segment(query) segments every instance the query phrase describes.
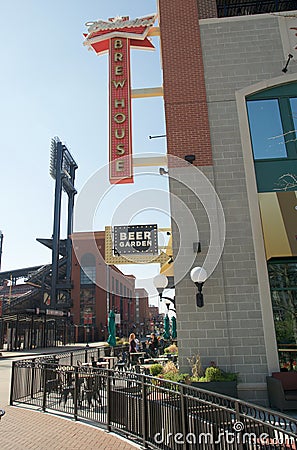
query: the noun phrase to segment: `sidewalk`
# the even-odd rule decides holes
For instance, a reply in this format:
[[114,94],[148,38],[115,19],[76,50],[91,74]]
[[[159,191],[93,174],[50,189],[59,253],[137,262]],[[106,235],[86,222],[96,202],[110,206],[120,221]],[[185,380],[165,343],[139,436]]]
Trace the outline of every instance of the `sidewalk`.
[[92,450],[127,450],[141,448],[132,443],[113,434],[83,423],[36,411],[20,407],[5,406],[6,413],[3,417],[0,423],[0,444],[1,450],[42,450],[45,448],[52,450],[73,450],[77,449]]
[[[5,410],[5,414],[0,421],[0,446],[1,450],[42,450],[45,448],[52,450],[73,450],[77,449],[92,450],[113,450],[115,447],[118,450],[134,450],[141,447],[125,439],[96,427],[85,424],[81,421],[77,421],[23,407],[9,406],[1,403],[1,408]],[[85,343],[60,347],[48,348],[10,352],[1,350],[0,365],[2,361],[6,362],[9,358],[22,357],[33,357],[39,355],[64,351],[69,351],[86,347]],[[99,345],[103,343],[92,343],[90,347]]]
[[[38,355],[42,355],[62,352],[71,351],[82,349],[82,350],[86,349],[86,343],[80,343],[78,344],[71,344],[64,346],[51,347],[43,348],[38,348],[30,350],[27,349],[23,350],[14,351],[0,350],[0,362],[2,358],[22,357],[33,357]],[[89,344],[89,348],[93,347],[104,346],[105,342],[98,342]]]

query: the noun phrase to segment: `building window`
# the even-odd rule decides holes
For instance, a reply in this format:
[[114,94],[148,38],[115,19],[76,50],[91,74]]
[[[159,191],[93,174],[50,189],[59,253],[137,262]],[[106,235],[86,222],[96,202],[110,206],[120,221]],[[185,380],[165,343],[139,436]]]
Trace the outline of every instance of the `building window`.
[[81,259],[80,282],[80,324],[86,326],[90,326],[95,325],[96,319],[95,307],[96,301],[95,297],[96,267],[96,261],[94,255],[88,253],[83,255]]
[[81,268],[80,281],[81,279],[81,285],[95,284],[96,276],[96,267],[83,267],[85,268]]
[[297,158],[296,134],[297,124],[297,108],[296,83],[293,83],[265,90],[250,96],[247,99],[247,108],[254,160]]
[[116,278],[116,294],[120,293],[119,292],[119,282]]
[[247,105],[254,158],[256,159],[286,158],[287,154],[283,132],[278,102],[277,98],[268,100],[260,100],[248,101]]
[[80,324],[83,325],[95,325],[96,314],[95,313],[95,285],[93,285],[89,287],[81,287],[80,294]]
[[81,285],[86,285],[95,284],[96,282],[96,261],[94,255],[87,253],[82,256],[81,261],[80,282]]
[[[286,348],[293,344],[297,345],[297,259],[286,260],[284,259],[276,259],[268,262],[268,272],[269,276],[275,327],[277,342],[279,348]],[[281,359],[288,355],[280,355]]]

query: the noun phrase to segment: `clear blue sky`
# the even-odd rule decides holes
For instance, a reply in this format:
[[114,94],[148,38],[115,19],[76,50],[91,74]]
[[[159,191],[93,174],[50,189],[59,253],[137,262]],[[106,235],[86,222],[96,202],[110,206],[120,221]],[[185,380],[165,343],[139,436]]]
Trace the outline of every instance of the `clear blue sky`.
[[[2,270],[46,263],[51,261],[51,253],[34,239],[38,237],[50,237],[52,232],[54,180],[49,176],[49,150],[51,137],[58,136],[67,145],[79,166],[77,173],[77,191],[81,190],[92,174],[107,163],[108,147],[108,55],[98,56],[83,47],[83,34],[86,30],[84,22],[121,15],[128,15],[133,18],[156,12],[156,0],[111,0],[107,2],[100,0],[13,0],[9,2],[0,0],[1,60],[0,82],[1,160],[1,178],[0,183],[1,201],[0,228],[4,234]],[[165,134],[163,103],[161,98],[133,100],[133,150],[135,154],[150,152],[165,152],[166,139],[148,140],[149,135]],[[153,176],[138,176],[134,186],[116,187],[110,195],[112,200],[103,202],[98,208],[93,229],[102,229],[113,221],[113,212],[110,204],[120,203],[137,190],[155,188],[163,191],[167,189],[167,179],[158,175],[155,167]],[[155,52],[132,50],[132,88],[162,86],[162,74],[160,66],[159,39],[154,37],[153,41],[157,48]],[[133,223],[156,223],[160,226],[169,226],[169,217],[163,213],[159,215],[153,209],[138,215]],[[141,269],[146,276],[159,270],[155,265]],[[65,228],[63,224],[61,237],[65,237]]]

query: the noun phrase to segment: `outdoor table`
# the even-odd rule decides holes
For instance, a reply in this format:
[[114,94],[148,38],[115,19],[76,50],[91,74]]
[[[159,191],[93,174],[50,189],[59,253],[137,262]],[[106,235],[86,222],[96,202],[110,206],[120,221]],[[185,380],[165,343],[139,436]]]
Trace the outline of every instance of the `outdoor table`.
[[146,374],[150,374],[150,369],[152,365],[153,364],[142,364],[139,366],[142,370],[143,368],[144,373]]
[[131,363],[137,363],[139,359],[139,358],[144,357],[144,355],[147,353],[143,352],[132,352],[134,353],[130,353],[130,359]]
[[118,357],[116,356],[105,356],[104,358],[105,362],[108,362],[108,368],[111,369],[114,367],[116,360],[117,362]]
[[102,362],[97,362],[95,367],[93,368],[100,367],[111,368],[110,366],[110,362],[108,361],[100,361]]
[[149,359],[151,360],[155,363],[169,362],[167,361],[169,361],[167,357],[159,357],[157,358],[153,358]]

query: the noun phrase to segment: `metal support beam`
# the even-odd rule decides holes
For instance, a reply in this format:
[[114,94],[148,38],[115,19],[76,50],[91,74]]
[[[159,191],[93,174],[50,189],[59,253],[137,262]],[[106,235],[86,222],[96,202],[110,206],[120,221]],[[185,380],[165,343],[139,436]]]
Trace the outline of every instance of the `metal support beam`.
[[63,176],[65,176],[62,172],[63,155],[64,149],[61,141],[55,142],[56,148],[55,187],[54,215],[53,236],[52,261],[52,268],[51,301],[51,308],[55,309],[57,301],[57,288],[56,288],[58,277],[59,246],[60,236],[60,225],[61,207],[62,185],[62,180]]

